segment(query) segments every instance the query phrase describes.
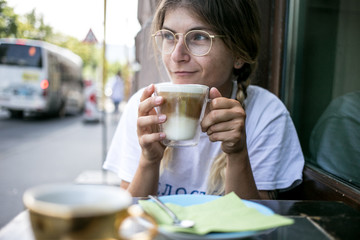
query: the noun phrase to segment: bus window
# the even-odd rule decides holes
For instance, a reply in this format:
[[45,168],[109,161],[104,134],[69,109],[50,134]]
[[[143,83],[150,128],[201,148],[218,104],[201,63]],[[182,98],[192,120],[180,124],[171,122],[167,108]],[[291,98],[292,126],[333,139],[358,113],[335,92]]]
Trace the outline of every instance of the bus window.
[[42,68],[41,48],[32,46],[21,45],[13,44],[7,44],[5,43],[0,45],[0,64],[9,65],[15,65],[29,67],[35,67]]

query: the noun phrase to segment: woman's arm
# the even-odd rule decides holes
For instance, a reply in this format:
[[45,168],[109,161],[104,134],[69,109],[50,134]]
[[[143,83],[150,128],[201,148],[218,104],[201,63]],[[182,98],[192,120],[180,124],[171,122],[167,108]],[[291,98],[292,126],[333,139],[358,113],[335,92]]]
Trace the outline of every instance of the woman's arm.
[[210,98],[212,99],[207,113],[202,122],[202,130],[208,133],[210,141],[222,141],[222,150],[226,155],[226,161],[227,161],[225,177],[225,193],[234,192],[241,198],[252,199],[258,199],[261,197],[267,198],[264,192],[260,193],[256,186],[251,167],[247,150],[245,124],[246,114],[239,101],[222,97],[220,93],[215,87],[210,90]]
[[165,115],[158,116],[154,108],[162,104],[164,99],[161,97],[153,97],[152,95],[155,89],[153,84],[145,89],[140,99],[140,103],[138,108],[137,131],[138,138],[141,149],[141,155],[139,163],[133,179],[129,184],[124,183],[123,186],[127,184],[127,189],[133,197],[142,197],[151,194],[156,194],[158,186],[160,162],[163,156],[165,148],[160,142],[164,139],[165,135],[163,133],[159,133],[158,128],[158,124],[163,123],[166,119]]
[[238,153],[232,154],[227,154],[227,164],[225,178],[225,193],[234,192],[242,198],[247,199],[260,199],[260,194],[256,186],[251,167],[248,155],[246,149]]
[[149,195],[149,194],[153,195],[157,195],[159,176],[160,161],[154,162],[149,162],[145,159],[140,159],[140,163],[138,167],[134,177],[131,183],[128,184],[127,189],[132,196],[135,197],[144,197]]

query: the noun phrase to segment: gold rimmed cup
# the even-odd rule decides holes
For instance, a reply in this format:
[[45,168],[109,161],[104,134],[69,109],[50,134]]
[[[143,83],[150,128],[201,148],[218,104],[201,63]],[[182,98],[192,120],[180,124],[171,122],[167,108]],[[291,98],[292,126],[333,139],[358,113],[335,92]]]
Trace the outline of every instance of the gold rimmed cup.
[[133,209],[132,198],[128,192],[118,187],[101,185],[85,185],[63,184],[51,184],[34,187],[28,190],[24,193],[23,200],[25,205],[29,210],[30,219],[34,235],[36,240],[60,239],[72,240],[85,239],[136,239],[130,236],[128,237],[123,236],[121,229],[123,223],[130,218],[135,217],[141,217],[150,222],[151,227],[142,233],[142,236],[147,236],[149,240],[156,235],[156,226],[155,222],[141,211]]

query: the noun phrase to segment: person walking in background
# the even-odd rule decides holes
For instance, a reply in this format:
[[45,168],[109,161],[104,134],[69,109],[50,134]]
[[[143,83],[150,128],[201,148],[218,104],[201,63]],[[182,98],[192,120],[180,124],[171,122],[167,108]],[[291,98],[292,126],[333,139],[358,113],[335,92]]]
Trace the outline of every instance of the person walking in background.
[[114,112],[117,113],[119,110],[119,105],[123,99],[124,93],[124,82],[122,78],[122,74],[120,70],[119,70],[115,76],[110,84],[111,90],[111,98],[115,108]]

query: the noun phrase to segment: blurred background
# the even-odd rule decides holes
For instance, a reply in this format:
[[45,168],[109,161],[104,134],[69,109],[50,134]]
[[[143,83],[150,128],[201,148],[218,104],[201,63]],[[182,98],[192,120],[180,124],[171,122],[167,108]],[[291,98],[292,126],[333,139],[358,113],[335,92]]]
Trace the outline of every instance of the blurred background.
[[[0,228],[24,209],[22,202],[22,195],[27,188],[40,184],[52,182],[69,182],[119,184],[119,180],[110,173],[104,173],[101,166],[122,111],[131,92],[131,88],[135,73],[140,68],[135,59],[135,38],[141,28],[138,19],[138,2],[122,0],[51,0],[0,0],[0,213]],[[121,72],[122,89],[120,102],[116,109],[111,96],[113,92],[112,86],[118,72]]]

